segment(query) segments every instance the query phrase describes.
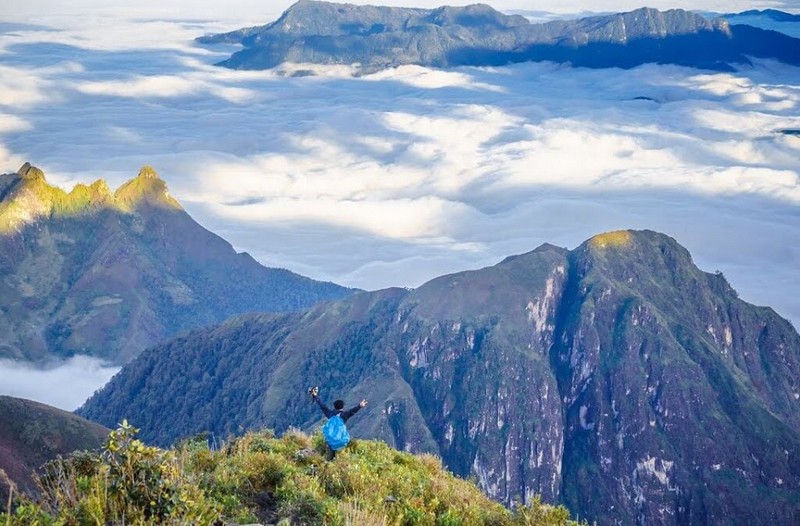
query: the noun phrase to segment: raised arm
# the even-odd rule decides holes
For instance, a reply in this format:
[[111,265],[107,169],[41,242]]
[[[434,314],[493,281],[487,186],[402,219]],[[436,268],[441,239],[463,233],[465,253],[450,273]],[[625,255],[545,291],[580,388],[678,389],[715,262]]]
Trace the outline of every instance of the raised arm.
[[341,413],[341,417],[345,422],[362,408],[367,405],[367,399],[363,399],[359,404],[352,408]]
[[335,414],[336,414],[334,411],[330,410],[318,396],[313,396],[314,401],[318,404],[325,416],[329,418]]

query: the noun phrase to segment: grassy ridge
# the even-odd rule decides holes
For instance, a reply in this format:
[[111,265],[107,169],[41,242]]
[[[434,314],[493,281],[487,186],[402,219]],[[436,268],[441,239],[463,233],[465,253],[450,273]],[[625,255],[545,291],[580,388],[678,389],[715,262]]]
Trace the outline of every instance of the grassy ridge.
[[351,526],[533,526],[576,525],[565,508],[542,504],[538,499],[530,505],[510,511],[483,495],[473,482],[456,478],[444,469],[438,457],[400,452],[379,441],[356,440],[332,461],[324,460],[325,447],[320,433],[310,436],[292,430],[279,438],[269,431],[251,433],[231,441],[218,450],[210,450],[204,439],[186,441],[167,451],[148,446],[135,438],[136,429],[124,422],[109,438],[102,452],[78,454],[46,464],[40,483],[44,497],[39,503],[24,500],[4,519],[7,526],[153,524],[194,525],[251,524]]
[[9,492],[36,495],[37,488],[33,476],[33,471],[46,462],[73,451],[101,447],[110,431],[96,423],[84,419],[72,413],[29,400],[6,396],[0,396],[0,518],[7,507]]

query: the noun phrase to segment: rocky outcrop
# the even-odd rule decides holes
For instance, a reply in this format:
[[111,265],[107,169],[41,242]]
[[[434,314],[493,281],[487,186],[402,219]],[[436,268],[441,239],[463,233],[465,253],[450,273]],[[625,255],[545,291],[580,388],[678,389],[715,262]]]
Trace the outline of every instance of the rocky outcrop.
[[438,277],[415,290],[395,289],[361,294],[297,314],[241,317],[154,348],[126,367],[79,412],[104,424],[130,418],[148,439],[164,444],[207,429],[220,436],[250,428],[315,427],[321,416],[304,395],[307,385],[321,385],[323,397],[370,398],[370,406],[351,421],[354,435],[381,438],[401,449],[437,452],[458,475],[475,477],[490,495],[508,504],[528,501],[535,494],[566,503],[580,516],[606,524],[787,524],[796,521],[800,508],[794,498],[800,489],[800,337],[790,324],[769,309],[741,301],[722,275],[699,271],[685,249],[667,236],[651,232],[620,231],[594,237],[572,251],[548,245],[484,269]]
[[168,192],[166,183],[160,178],[154,168],[150,166],[144,166],[135,178],[122,185],[114,194],[114,201],[120,209],[128,211],[134,209],[142,202],[146,202],[150,205],[170,209],[182,210],[181,205]]

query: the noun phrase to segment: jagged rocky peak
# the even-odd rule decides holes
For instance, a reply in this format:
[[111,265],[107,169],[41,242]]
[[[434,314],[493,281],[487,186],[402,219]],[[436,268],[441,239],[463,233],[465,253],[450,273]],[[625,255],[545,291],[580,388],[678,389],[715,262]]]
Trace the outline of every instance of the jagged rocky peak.
[[91,213],[106,209],[112,209],[132,214],[142,204],[168,209],[182,210],[181,205],[169,194],[166,183],[160,178],[152,166],[143,166],[137,176],[124,184],[113,194],[105,181],[100,179],[88,185],[80,183],[75,185],[68,193],[58,187],[48,183],[42,170],[27,162],[14,174],[6,174],[0,180],[0,194],[4,196],[0,202],[0,232],[5,233],[16,231],[23,226],[34,222],[41,218],[53,216],[60,217]]
[[110,195],[111,193],[110,189],[104,179],[99,179],[88,186],[93,190],[99,193],[105,193]]
[[31,165],[29,162],[25,162],[20,168],[17,173],[22,179],[33,180],[45,180],[44,172],[40,169]]
[[117,203],[123,210],[130,210],[142,203],[162,208],[182,210],[181,204],[170,195],[166,184],[159,176],[153,166],[145,165],[140,170],[137,177],[125,183],[116,191],[114,196]]
[[155,168],[150,165],[144,165],[140,170],[136,178],[149,179],[160,179],[160,178]]

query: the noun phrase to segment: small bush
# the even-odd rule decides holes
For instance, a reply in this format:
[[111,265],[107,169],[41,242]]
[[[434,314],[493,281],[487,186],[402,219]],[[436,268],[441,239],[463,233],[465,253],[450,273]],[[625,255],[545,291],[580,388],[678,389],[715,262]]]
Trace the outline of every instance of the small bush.
[[242,471],[242,475],[249,483],[253,491],[257,492],[266,491],[275,491],[292,472],[293,468],[289,461],[277,454],[273,453],[265,453],[259,451],[248,456],[248,460],[243,467]]
[[554,506],[545,504],[541,502],[541,497],[537,495],[531,503],[526,506],[520,507],[516,509],[514,526],[564,526],[575,523],[570,519],[568,510],[563,506]]
[[343,522],[343,526],[390,526],[385,513],[378,511],[373,511],[366,508],[355,502],[342,502],[340,506]]
[[14,524],[46,524],[44,516],[54,519],[54,523],[72,526],[118,524],[163,524],[167,523],[212,524],[218,514],[198,488],[185,479],[175,453],[146,446],[134,436],[139,431],[124,421],[117,430],[110,433],[102,453],[79,453],[67,458],[59,458],[45,465],[38,481],[43,497],[36,513],[31,502],[17,509]]

